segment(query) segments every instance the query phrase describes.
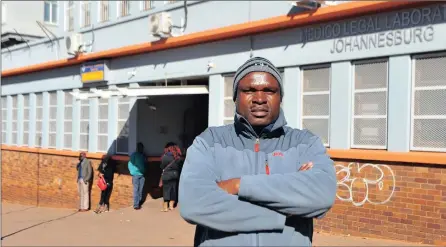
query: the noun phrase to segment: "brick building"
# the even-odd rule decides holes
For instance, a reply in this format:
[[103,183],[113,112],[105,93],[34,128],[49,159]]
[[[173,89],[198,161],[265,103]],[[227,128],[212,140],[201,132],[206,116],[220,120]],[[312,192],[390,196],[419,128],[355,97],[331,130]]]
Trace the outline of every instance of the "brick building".
[[[147,186],[148,197],[158,198],[157,184],[160,171],[157,164],[165,142],[174,141],[186,149],[195,136],[208,126],[231,124],[235,112],[231,94],[232,74],[250,55],[267,57],[282,70],[285,90],[283,109],[290,126],[309,129],[321,137],[336,165],[338,173],[338,191],[336,205],[324,219],[316,221],[317,229],[330,232],[444,245],[446,239],[446,87],[446,5],[435,2],[396,1],[380,2],[350,2],[308,10],[292,6],[287,2],[262,1],[244,2],[204,1],[185,2],[117,1],[79,2],[69,1],[58,7],[61,37],[24,44],[2,51],[2,200],[43,206],[76,208],[77,204],[75,173],[76,158],[80,150],[87,151],[95,166],[105,153],[111,154],[118,165],[111,207],[131,206],[131,181],[126,166],[127,157],[135,148],[138,141],[144,142],[150,160]],[[149,20],[155,13],[170,12],[174,24],[181,26],[174,36],[163,40],[150,34]],[[72,56],[65,45],[66,37],[82,38],[82,54]],[[93,187],[92,204],[98,201],[98,189]]]

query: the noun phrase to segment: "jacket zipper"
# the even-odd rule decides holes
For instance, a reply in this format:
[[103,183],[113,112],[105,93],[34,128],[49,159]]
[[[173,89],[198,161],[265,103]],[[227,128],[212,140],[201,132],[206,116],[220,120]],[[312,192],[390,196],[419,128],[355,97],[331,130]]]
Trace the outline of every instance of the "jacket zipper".
[[[257,137],[254,145],[254,152],[258,153],[256,155],[255,170],[255,174],[258,174],[258,163],[260,147],[260,138]],[[256,241],[255,246],[259,246],[259,236],[257,232],[256,234]]]

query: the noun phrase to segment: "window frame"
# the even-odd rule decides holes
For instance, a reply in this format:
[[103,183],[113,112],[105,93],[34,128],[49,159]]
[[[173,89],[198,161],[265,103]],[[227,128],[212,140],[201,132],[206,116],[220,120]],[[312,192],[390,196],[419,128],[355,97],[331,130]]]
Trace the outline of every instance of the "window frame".
[[[88,151],[89,149],[89,144],[90,146],[89,140],[90,120],[90,113],[91,109],[90,102],[89,98],[85,99],[81,99],[79,103],[80,107],[79,124],[79,141],[78,139],[79,145],[79,150],[84,151]],[[83,106],[87,106],[88,108],[88,114],[87,118],[82,118],[82,110]],[[82,136],[86,136],[86,146],[84,149],[82,146],[81,138]],[[87,130],[86,132],[82,132],[82,127],[81,129],[82,123],[82,122],[86,122],[87,124]]]
[[[85,0],[81,1],[80,2],[80,9],[79,7],[80,13],[80,17],[79,19],[81,28],[86,28],[91,27],[92,23],[92,14],[91,16],[92,8],[92,1],[88,0],[84,1]],[[88,8],[85,8],[86,5],[88,5]],[[88,20],[88,24],[87,22]]]
[[[59,1],[55,1],[47,0],[42,2],[44,2],[44,17],[43,19],[45,24],[54,25],[56,25],[56,27],[59,23],[59,17],[60,5]],[[49,14],[50,19],[49,21],[45,20],[45,4],[49,4],[50,8],[49,9],[50,13]],[[53,10],[55,4],[57,8],[56,13],[56,19],[54,22],[53,18],[53,14],[52,16]]]
[[[437,152],[446,152],[446,148],[415,147],[414,144],[414,132],[415,130],[414,125],[416,119],[446,119],[446,115],[442,116],[443,115],[427,115],[419,117],[420,116],[415,116],[415,94],[417,90],[416,83],[416,61],[419,59],[430,59],[435,58],[446,57],[446,52],[431,52],[429,53],[412,55],[411,60],[411,71],[412,69],[411,78],[411,99],[410,97],[411,105],[410,128],[410,142],[409,151],[414,151]],[[442,90],[445,89],[446,91],[446,86],[424,86],[417,89],[424,88],[420,90],[429,90],[429,88],[433,88]]]
[[[331,100],[332,68],[331,63],[325,63],[321,64],[311,65],[301,67],[300,70],[301,81],[300,90],[301,99],[300,100],[301,106],[300,113],[300,125],[303,130],[303,124],[305,119],[327,119],[328,121],[327,143],[323,143],[324,146],[328,148],[330,145],[331,121]],[[319,69],[329,69],[329,80],[328,91],[326,91],[304,92],[304,70],[316,70]],[[317,115],[309,116],[304,116],[304,96],[310,96],[313,95],[328,95],[328,103],[329,101],[328,108],[329,112],[328,115],[321,116]],[[317,133],[312,133],[315,134]]]
[[[1,118],[2,126],[2,144],[7,144],[8,122],[8,103],[7,96],[1,96],[1,98],[0,100],[3,101],[3,100],[5,101],[0,103],[2,103],[1,109],[2,113],[2,120]],[[5,129],[3,129],[3,126],[5,126]],[[3,119],[3,115],[5,115],[5,116]],[[4,142],[3,140],[4,137]],[[4,113],[5,111],[5,114]]]
[[[145,0],[147,1],[142,0],[141,2],[140,0],[140,7],[141,11],[148,11],[154,8],[154,5],[153,0]],[[147,2],[149,6],[148,8],[147,6]]]
[[[131,15],[131,1],[127,0],[122,0],[120,1],[116,1],[117,7],[117,18],[122,18],[127,17]],[[127,9],[125,14],[123,15],[121,15],[123,11],[122,12],[122,8],[127,2]]]
[[[110,21],[110,1],[108,0],[102,0],[97,2],[98,4],[98,22],[100,23],[104,23]],[[106,18],[103,17],[106,15]],[[105,7],[106,5],[106,9]]]
[[66,1],[64,5],[64,12],[65,26],[65,30],[69,32],[72,31],[74,31],[74,27],[75,19],[74,21],[75,9],[75,1]]
[[[109,127],[108,122],[108,114],[109,102],[108,98],[98,98],[98,106],[97,131],[97,149],[99,152],[103,152],[108,153],[109,146],[108,145],[108,138],[105,140],[107,140],[106,143],[107,146],[105,150],[101,149],[100,145],[100,137],[108,137],[108,131]],[[107,106],[106,109],[107,117],[103,119],[101,117],[101,110],[100,112],[101,106],[105,106],[103,105]],[[101,127],[100,129],[101,123],[104,123],[105,121],[107,128],[105,132],[106,133],[101,133]],[[105,100],[105,102],[101,102],[101,100]]]
[[6,3],[2,1],[2,25],[6,24],[7,22],[7,5]]
[[[13,146],[19,146],[18,143],[18,138],[19,120],[18,122],[19,114],[18,99],[18,95],[11,95],[12,101],[11,109],[12,111],[11,127],[12,125],[11,134],[11,143],[9,143]],[[14,100],[15,102],[15,108],[14,105]],[[15,125],[15,131],[14,128],[14,123]],[[14,113],[15,115],[15,120],[14,117]],[[15,137],[14,139],[14,135],[15,133]]]
[[[31,106],[30,101],[31,95],[29,94],[24,94],[23,97],[23,128],[22,145],[25,146],[30,146],[30,111],[31,109],[30,104]],[[25,130],[25,123],[29,124],[28,125],[28,130]],[[27,118],[29,119],[26,119],[26,110],[28,110],[28,114]],[[26,98],[28,98],[28,104],[26,104]],[[27,138],[24,137],[27,136]],[[26,139],[26,144],[25,142]]]
[[[57,145],[57,124],[58,124],[57,119],[58,98],[57,91],[49,91],[48,94],[49,95],[48,106],[48,148],[53,149],[55,149]],[[50,104],[52,103],[51,101],[52,95],[54,95],[56,100],[55,104]],[[54,145],[51,145],[51,136],[54,135],[55,139],[54,137],[55,142]],[[55,123],[55,127],[56,129],[53,131],[51,131],[51,123]],[[55,112],[55,118],[52,118],[51,116],[52,114],[51,113],[54,108]]]
[[[357,60],[351,62],[352,68],[352,72],[351,76],[352,80],[351,101],[351,114],[350,137],[350,149],[361,149],[384,150],[388,150],[388,124],[389,102],[389,57],[382,57],[380,58],[376,58]],[[355,97],[356,93],[379,92],[384,92],[383,88],[377,89],[356,89],[356,79],[355,81],[356,73],[356,66],[362,64],[383,63],[384,61],[386,64],[386,90],[385,88],[386,96],[386,114],[384,118],[383,115],[355,115]],[[386,133],[385,142],[385,146],[373,145],[354,145],[355,131],[355,119],[382,119],[385,118]]]
[[[43,108],[44,110],[43,103],[43,98],[44,100],[43,93],[41,92],[37,93],[35,93],[36,100],[36,104],[35,111],[36,109],[35,126],[35,135],[34,146],[37,147],[42,147],[43,131],[43,118],[44,120],[43,113]],[[41,118],[38,117],[38,110],[41,109]],[[38,105],[39,101],[38,99],[40,95],[41,99],[41,105]],[[40,131],[37,127],[37,123],[40,122]]]
[[[127,152],[122,152],[117,148],[119,147],[118,142],[121,132],[122,129],[119,129],[120,124],[118,123],[123,122],[124,122],[124,128],[127,124],[128,126],[128,121],[130,121],[130,114],[131,110],[130,105],[130,98],[126,97],[127,101],[123,102],[120,100],[124,98],[125,97],[119,96],[116,98],[118,99],[117,106],[117,124],[116,129],[117,131],[116,138],[115,153],[121,155],[126,155],[130,154],[129,146],[128,144],[128,140],[129,136],[127,136]],[[122,105],[127,105],[128,112],[128,116],[126,119],[122,118],[121,117],[119,113],[119,106]]]
[[[75,97],[70,93],[73,91],[63,91],[64,95],[64,112],[63,125],[64,127],[62,147],[63,150],[72,150],[73,148],[73,119],[74,107],[74,103]],[[65,136],[70,135],[71,137],[71,143],[68,145],[71,147],[66,147]],[[70,107],[71,109],[71,114],[70,118],[67,118],[68,115],[66,114],[65,109],[67,109],[67,107]],[[71,131],[67,132],[67,128],[65,128],[65,124],[68,122],[71,122]],[[69,94],[71,98],[71,102],[68,104],[66,99]]]
[[234,107],[234,115],[230,117],[226,117],[225,112],[226,111],[225,106],[225,102],[228,100],[234,103],[235,105],[235,102],[233,102],[233,95],[227,96],[226,95],[225,88],[226,90],[226,78],[233,78],[232,81],[234,80],[235,73],[231,73],[233,74],[228,74],[222,75],[223,79],[223,84],[224,82],[223,89],[223,125],[231,124],[234,123],[234,119],[236,111],[235,106]]

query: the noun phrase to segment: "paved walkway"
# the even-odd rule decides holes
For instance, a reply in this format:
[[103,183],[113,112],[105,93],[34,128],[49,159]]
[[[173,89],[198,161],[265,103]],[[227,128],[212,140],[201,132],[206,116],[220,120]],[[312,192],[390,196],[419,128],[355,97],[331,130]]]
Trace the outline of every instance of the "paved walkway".
[[[8,204],[2,203],[2,246],[107,246],[193,246],[193,239],[194,227],[182,220],[177,211],[166,213],[160,212],[160,201],[152,201],[146,203],[141,211],[134,211],[131,207],[97,215],[92,212],[78,213],[73,210],[45,208]],[[325,234],[316,234],[314,237],[316,246],[421,246],[402,242],[389,241],[342,236],[333,236]]]

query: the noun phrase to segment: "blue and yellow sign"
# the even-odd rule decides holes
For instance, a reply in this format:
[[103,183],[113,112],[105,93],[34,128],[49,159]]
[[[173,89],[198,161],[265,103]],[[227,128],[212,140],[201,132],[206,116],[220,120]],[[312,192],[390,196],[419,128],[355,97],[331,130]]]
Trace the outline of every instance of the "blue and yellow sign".
[[81,79],[82,83],[87,83],[100,82],[105,80],[105,66],[104,62],[97,62],[99,63],[95,63],[82,65],[81,70]]

